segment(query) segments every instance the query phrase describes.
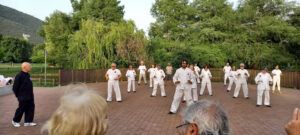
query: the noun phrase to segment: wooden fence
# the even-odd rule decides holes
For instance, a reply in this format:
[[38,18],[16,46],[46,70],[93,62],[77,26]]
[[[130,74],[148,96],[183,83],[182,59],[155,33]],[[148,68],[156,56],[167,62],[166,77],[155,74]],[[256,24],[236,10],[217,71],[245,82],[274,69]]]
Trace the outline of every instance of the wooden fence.
[[[80,82],[84,83],[105,82],[105,74],[107,70],[108,69],[87,69],[83,70],[59,70],[59,84],[62,85],[67,85],[67,84]],[[283,75],[281,78],[281,85],[282,87],[295,88],[300,89],[300,72],[298,71],[294,72],[288,71],[283,71]],[[218,82],[222,82],[224,77],[224,74],[221,69],[214,68],[209,70],[211,71],[213,77],[211,81]],[[255,70],[249,69],[250,77],[249,79],[248,77],[248,83],[255,84],[254,79],[256,76],[260,71],[261,70]],[[125,75],[127,70],[128,69],[120,69],[121,73],[122,73],[122,77],[119,81],[126,81],[127,79]],[[138,75],[137,73],[136,80],[138,79]],[[150,74],[147,74],[147,80],[149,75]]]

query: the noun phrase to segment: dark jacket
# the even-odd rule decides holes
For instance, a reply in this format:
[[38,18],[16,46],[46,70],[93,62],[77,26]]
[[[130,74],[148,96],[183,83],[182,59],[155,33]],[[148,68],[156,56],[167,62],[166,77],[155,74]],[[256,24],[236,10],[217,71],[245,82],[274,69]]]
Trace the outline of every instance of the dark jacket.
[[33,90],[33,86],[29,73],[27,73],[22,71],[16,75],[14,80],[13,89],[15,95],[18,99],[20,101],[24,101],[33,100],[34,98]]

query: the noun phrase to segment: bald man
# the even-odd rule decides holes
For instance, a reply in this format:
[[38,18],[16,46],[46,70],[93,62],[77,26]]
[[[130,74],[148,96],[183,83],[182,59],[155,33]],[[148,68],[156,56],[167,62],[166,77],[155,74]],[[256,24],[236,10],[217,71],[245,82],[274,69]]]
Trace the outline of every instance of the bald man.
[[24,125],[25,126],[36,126],[37,124],[33,122],[34,117],[34,113],[35,107],[34,100],[33,85],[28,72],[31,70],[31,66],[30,63],[26,62],[22,63],[22,71],[15,76],[13,87],[13,91],[18,100],[19,104],[19,105],[15,113],[12,123],[14,127],[21,127],[20,122],[22,118],[23,114],[25,114]]

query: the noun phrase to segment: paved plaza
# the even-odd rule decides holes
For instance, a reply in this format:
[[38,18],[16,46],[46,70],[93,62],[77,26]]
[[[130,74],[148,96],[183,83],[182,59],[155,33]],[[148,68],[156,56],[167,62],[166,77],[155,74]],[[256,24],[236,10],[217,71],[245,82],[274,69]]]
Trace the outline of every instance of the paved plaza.
[[[108,103],[109,109],[108,115],[109,121],[109,127],[107,135],[176,135],[177,133],[175,127],[182,124],[180,113],[173,115],[168,115],[168,114],[175,90],[175,86],[169,82],[166,87],[167,98],[161,97],[160,94],[156,97],[150,97],[152,89],[144,85],[137,86],[137,93],[127,93],[127,82],[121,82],[120,85],[123,103],[113,102]],[[291,119],[293,110],[296,107],[300,107],[300,90],[282,88],[283,94],[271,94],[271,102],[272,108],[262,107],[256,107],[256,85],[249,85],[249,95],[250,99],[246,99],[242,98],[242,89],[240,92],[239,98],[235,99],[232,98],[233,91],[227,94],[226,89],[222,83],[213,83],[212,85],[214,96],[211,97],[207,95],[207,90],[205,96],[201,96],[200,99],[206,99],[218,101],[223,105],[229,117],[231,132],[235,135],[285,135],[284,125]],[[17,101],[13,94],[0,97],[0,135],[39,135],[41,127],[59,105],[59,100],[61,96],[66,88],[66,86],[62,87],[48,88],[34,88],[36,109],[35,114],[35,120],[39,125],[35,127],[25,127],[15,128],[11,125],[11,121],[17,106]],[[93,83],[91,84],[87,84],[87,86],[99,92],[102,96],[106,98],[107,88],[107,83]],[[181,110],[186,104],[181,104]],[[198,93],[199,91],[200,85],[198,85]]]

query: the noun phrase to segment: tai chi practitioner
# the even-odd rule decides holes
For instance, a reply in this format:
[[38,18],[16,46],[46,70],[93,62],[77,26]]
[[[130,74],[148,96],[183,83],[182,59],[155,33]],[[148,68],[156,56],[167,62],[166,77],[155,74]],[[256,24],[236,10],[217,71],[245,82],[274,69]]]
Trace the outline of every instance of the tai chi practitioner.
[[201,70],[197,65],[197,63],[195,63],[194,66],[194,70],[197,74],[199,76],[195,79],[197,79],[197,83],[200,84],[200,78],[199,74]]
[[275,91],[275,88],[277,84],[277,88],[279,92],[280,93],[281,93],[280,88],[280,79],[282,75],[282,74],[281,70],[280,70],[278,65],[277,64],[275,68],[272,72],[273,80],[273,86],[272,91],[273,89],[272,93],[276,92]]
[[210,96],[213,96],[212,93],[211,80],[210,80],[212,77],[210,70],[209,70],[207,65],[206,64],[204,69],[202,69],[201,73],[200,78],[202,78],[201,90],[200,91],[200,96],[202,96],[204,92],[204,90],[207,84],[208,91]]
[[144,66],[144,61],[142,61],[141,60],[140,65],[138,68],[139,72],[140,71],[138,84],[139,86],[142,78],[144,79],[145,86],[146,84],[147,86],[146,75],[146,71],[147,69],[145,65]]
[[226,66],[225,65],[223,69],[224,75],[224,87],[226,84],[227,79],[231,79],[229,77],[230,75],[229,74],[231,70],[231,67],[227,61]]
[[172,65],[170,64],[172,63],[168,63],[168,67],[167,65],[165,72],[166,70],[166,77],[165,81],[167,82],[167,81],[172,79],[173,69]]
[[[191,72],[193,72],[192,77],[191,81],[192,80],[191,94],[192,94],[193,101],[198,101],[197,87],[197,83],[196,79],[200,77],[199,76],[196,71],[195,71],[193,66],[191,64],[189,68],[193,71]],[[184,102],[186,99],[184,95],[184,97]]]
[[258,107],[262,105],[262,97],[264,93],[265,96],[264,101],[264,105],[268,107],[271,107],[270,102],[270,93],[269,95],[270,88],[269,84],[272,83],[272,78],[268,72],[267,74],[267,68],[265,68],[256,76],[255,81],[257,85],[258,83],[257,90],[257,104],[256,106]]
[[108,81],[108,93],[107,100],[108,102],[112,101],[112,90],[113,88],[116,96],[116,101],[120,102],[122,101],[121,96],[119,85],[119,80],[122,76],[120,70],[118,69],[116,69],[116,64],[114,63],[111,64],[111,69],[108,70],[105,76]]
[[154,76],[152,76],[154,79],[154,86],[153,91],[151,97],[152,97],[156,96],[157,88],[159,84],[161,91],[161,96],[166,97],[166,95],[164,87],[164,82],[165,74],[163,70],[161,69],[160,65],[155,66],[157,67],[157,68],[152,75]]
[[189,105],[193,103],[191,95],[192,76],[193,72],[188,68],[187,67],[187,62],[186,60],[182,60],[181,65],[182,67],[176,70],[176,71],[173,77],[173,82],[175,83],[176,87],[176,88],[173,100],[169,114],[173,114],[177,112],[179,105],[181,101],[183,95],[185,95],[186,101],[187,101],[187,105]]
[[240,89],[241,89],[241,85],[242,86],[244,95],[244,98],[248,99],[249,97],[248,98],[248,93],[247,78],[251,77],[250,76],[250,75],[246,69],[244,69],[244,64],[240,64],[240,70],[239,68],[236,72],[236,76],[237,80],[236,87],[235,89],[233,98],[234,98],[238,97]]
[[236,68],[237,67],[233,66],[231,71],[229,73],[229,86],[228,84],[227,92],[230,92],[233,84],[233,82],[236,86],[237,84],[236,85],[237,81],[236,74],[237,76],[236,72]]
[[150,75],[149,76],[150,82],[150,86],[148,87],[152,88],[153,84],[153,79],[155,78],[153,78],[155,70],[156,70],[155,65],[152,65],[152,67],[148,69],[148,71]]
[[131,89],[131,85],[134,93],[135,91],[136,93],[135,85],[135,81],[136,73],[131,64],[129,67],[129,70],[127,70],[126,75],[126,76],[128,79],[128,93],[130,93]]

